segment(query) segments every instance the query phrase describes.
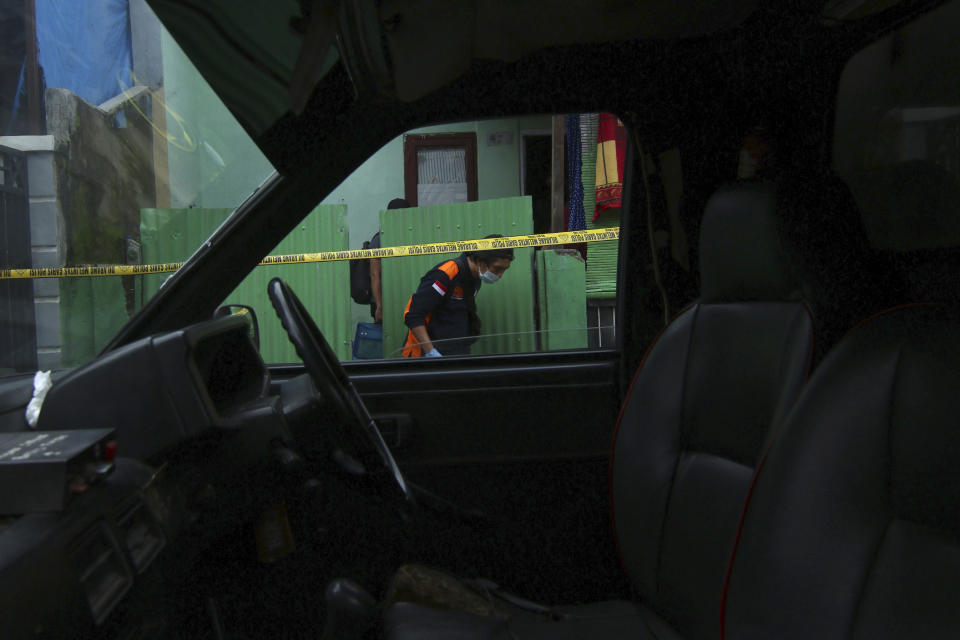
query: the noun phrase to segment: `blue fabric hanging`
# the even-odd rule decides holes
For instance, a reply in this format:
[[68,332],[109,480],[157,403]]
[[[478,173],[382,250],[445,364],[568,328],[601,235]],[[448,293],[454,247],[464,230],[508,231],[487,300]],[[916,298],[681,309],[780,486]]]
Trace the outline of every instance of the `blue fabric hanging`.
[[99,105],[116,96],[132,85],[132,51],[128,0],[36,0],[36,32],[39,64],[42,69],[46,87],[67,89],[93,105]]
[[581,176],[582,164],[581,135],[580,131],[579,114],[566,115],[565,121],[566,127],[566,142],[565,146],[567,158],[569,206],[569,214],[568,229],[572,231],[586,229],[586,223],[583,199],[584,195]]

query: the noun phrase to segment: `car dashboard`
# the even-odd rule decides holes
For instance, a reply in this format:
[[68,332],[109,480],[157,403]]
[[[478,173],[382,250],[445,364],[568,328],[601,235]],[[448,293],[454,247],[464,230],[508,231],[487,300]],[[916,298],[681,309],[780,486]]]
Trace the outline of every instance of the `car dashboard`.
[[57,429],[108,427],[118,429],[122,455],[139,459],[148,459],[173,446],[212,430],[238,428],[249,419],[250,412],[268,401],[269,377],[264,364],[248,335],[247,325],[240,319],[228,316],[169,333],[143,339],[111,352],[74,372],[62,380],[49,392],[41,414],[39,428],[48,430]]
[[241,319],[228,316],[132,343],[71,372],[51,389],[43,405],[38,431],[113,428],[119,446],[111,475],[73,496],[62,511],[4,515],[0,520],[0,621],[4,637],[166,637],[177,634],[169,626],[176,616],[162,604],[170,587],[223,533],[233,531],[278,501],[277,480],[297,457],[279,396],[271,396],[269,374]]

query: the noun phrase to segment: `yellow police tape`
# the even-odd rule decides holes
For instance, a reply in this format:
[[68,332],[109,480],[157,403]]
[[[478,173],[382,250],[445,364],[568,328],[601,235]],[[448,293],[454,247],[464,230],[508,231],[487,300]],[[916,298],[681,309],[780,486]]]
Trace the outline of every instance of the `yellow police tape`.
[[[264,266],[351,260],[375,258],[389,258],[486,250],[502,248],[525,248],[615,240],[619,239],[619,227],[601,229],[470,240],[367,249],[268,256],[259,265]],[[0,269],[0,280],[12,279],[111,276],[122,276],[167,273],[176,271],[182,266],[182,262],[144,265],[112,265],[25,269]]]

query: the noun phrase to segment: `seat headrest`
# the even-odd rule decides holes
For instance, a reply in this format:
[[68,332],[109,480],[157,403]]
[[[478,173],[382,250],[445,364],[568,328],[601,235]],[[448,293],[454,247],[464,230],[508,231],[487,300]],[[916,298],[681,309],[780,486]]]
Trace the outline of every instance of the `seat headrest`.
[[812,308],[825,305],[836,308],[849,301],[850,288],[868,278],[868,245],[855,202],[845,184],[834,176],[782,179],[775,182],[742,182],[722,187],[708,202],[701,227],[700,248],[701,302],[806,300]]
[[701,301],[783,300],[790,297],[795,288],[787,266],[787,261],[780,238],[775,186],[767,183],[747,182],[723,187],[711,197],[707,204],[700,232]]

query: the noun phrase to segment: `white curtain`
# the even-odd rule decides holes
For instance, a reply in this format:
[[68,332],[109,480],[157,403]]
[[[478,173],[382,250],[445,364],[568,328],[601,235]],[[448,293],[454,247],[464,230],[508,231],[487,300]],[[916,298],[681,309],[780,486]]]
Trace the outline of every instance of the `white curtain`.
[[464,148],[427,147],[418,149],[418,206],[467,201],[467,185],[465,159],[466,153]]

